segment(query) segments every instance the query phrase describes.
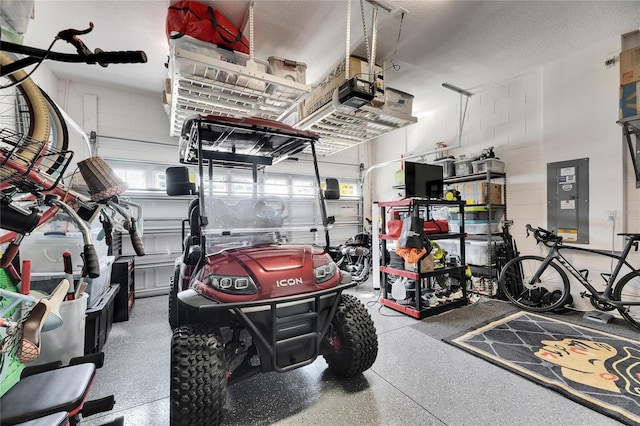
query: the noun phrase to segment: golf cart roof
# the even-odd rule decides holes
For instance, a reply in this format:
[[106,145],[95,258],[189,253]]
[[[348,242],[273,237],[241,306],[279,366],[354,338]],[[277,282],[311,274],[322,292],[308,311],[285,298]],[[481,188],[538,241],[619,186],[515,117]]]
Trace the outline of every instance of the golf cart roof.
[[204,160],[210,161],[214,164],[229,167],[262,167],[271,165],[299,153],[318,140],[319,136],[313,133],[296,129],[283,123],[259,118],[241,118],[209,115],[204,117],[199,115],[185,119],[182,129],[180,143],[180,162],[187,164],[197,164],[200,156]]

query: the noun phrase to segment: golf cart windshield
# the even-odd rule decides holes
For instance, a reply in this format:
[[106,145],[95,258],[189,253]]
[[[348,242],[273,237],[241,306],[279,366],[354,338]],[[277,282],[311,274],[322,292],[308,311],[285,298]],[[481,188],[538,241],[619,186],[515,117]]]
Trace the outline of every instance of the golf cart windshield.
[[[227,184],[232,187],[239,187],[248,191],[224,196],[217,195],[214,191],[205,191],[204,202],[204,213],[208,223],[201,229],[206,238],[208,255],[224,249],[269,244],[295,243],[324,245],[324,228],[318,202],[317,187],[305,188],[314,193],[309,196],[297,195],[288,190],[286,194],[273,195],[268,193],[269,185],[250,184]],[[279,190],[294,189],[298,189],[287,187]]]
[[[202,212],[201,231],[206,237],[206,253],[213,253],[232,247],[287,243],[328,244],[328,221],[320,185],[314,145],[319,140],[315,134],[295,129],[281,123],[255,118],[236,118],[212,116],[185,119],[180,142],[181,163],[198,165],[199,176],[198,192]],[[305,151],[311,151],[315,175],[304,186],[278,185],[269,182],[265,168]],[[225,180],[221,178],[229,168],[234,169],[233,180]]]

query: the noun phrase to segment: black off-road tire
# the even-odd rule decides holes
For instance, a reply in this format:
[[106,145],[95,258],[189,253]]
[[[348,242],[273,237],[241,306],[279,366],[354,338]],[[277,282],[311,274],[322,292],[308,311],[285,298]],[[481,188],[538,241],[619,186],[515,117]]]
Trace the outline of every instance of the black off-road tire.
[[355,296],[343,294],[336,313],[325,339],[322,354],[328,365],[330,371],[337,376],[344,378],[357,376],[372,366],[376,359],[378,350],[378,342],[374,323],[364,305]]
[[180,278],[180,268],[176,267],[172,278],[170,282],[170,289],[168,299],[168,321],[171,328],[173,330],[179,326],[178,317],[178,305],[177,296]]
[[216,328],[210,325],[200,324],[192,324],[179,327],[173,332],[171,348],[170,419],[170,426],[183,425],[187,426],[210,425],[218,425],[222,422],[226,400],[226,366],[223,347]]

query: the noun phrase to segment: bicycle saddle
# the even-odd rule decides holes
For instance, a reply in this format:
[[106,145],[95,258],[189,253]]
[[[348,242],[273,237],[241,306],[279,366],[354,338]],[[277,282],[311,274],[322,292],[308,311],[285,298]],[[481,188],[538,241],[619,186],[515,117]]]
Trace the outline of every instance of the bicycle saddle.
[[83,404],[87,397],[92,383],[95,377],[96,367],[94,363],[84,363],[39,373],[23,378],[7,391],[0,399],[0,406],[2,407],[1,426],[9,426],[36,419],[60,412],[64,412],[74,415],[81,410]]

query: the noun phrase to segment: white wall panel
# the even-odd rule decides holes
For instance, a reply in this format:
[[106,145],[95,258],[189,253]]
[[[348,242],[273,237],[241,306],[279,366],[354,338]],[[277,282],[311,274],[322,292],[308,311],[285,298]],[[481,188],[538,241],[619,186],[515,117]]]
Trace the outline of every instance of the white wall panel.
[[[543,113],[544,111],[543,150],[545,163],[583,158],[589,158],[590,212],[590,246],[602,249],[611,249],[611,229],[606,225],[606,210],[616,210],[620,215],[623,209],[623,174],[622,170],[624,146],[621,142],[622,128],[616,124],[618,117],[618,99],[619,71],[617,67],[605,68],[604,59],[613,51],[619,49],[620,39],[615,37],[593,45],[588,49],[575,53],[545,67]],[[618,239],[616,249],[621,249],[623,241]]]

